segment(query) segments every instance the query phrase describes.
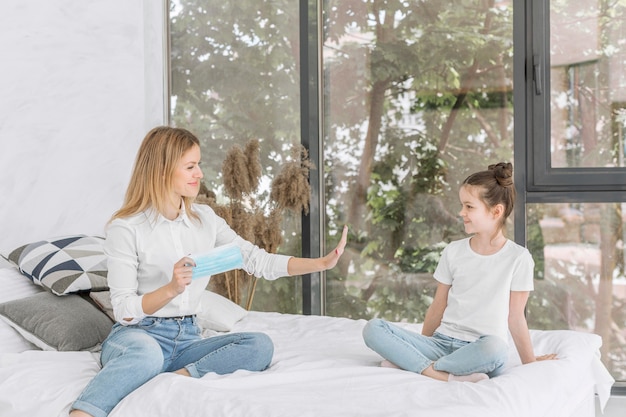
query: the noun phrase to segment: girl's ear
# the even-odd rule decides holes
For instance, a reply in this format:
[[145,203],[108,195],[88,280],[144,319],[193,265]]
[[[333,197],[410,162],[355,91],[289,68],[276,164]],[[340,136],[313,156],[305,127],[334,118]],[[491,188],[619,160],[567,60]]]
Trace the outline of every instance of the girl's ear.
[[495,218],[497,218],[501,217],[504,213],[504,208],[503,204],[496,204],[492,209],[492,213]]

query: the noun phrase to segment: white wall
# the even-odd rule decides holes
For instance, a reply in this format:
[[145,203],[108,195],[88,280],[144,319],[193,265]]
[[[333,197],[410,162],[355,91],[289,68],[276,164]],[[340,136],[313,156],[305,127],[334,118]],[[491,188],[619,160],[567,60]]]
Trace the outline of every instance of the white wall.
[[165,123],[164,101],[164,0],[3,0],[0,15],[0,187],[0,250],[12,248],[17,245],[54,236],[77,233],[102,235],[105,223],[113,212],[120,206],[138,145],[151,127]]

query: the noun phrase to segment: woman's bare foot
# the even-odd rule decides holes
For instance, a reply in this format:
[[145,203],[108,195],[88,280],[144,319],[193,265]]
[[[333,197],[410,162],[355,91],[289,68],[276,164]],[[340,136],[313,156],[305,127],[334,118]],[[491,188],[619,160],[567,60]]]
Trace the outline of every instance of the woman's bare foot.
[[174,373],[185,376],[191,377],[190,373],[188,372],[186,368],[182,368],[180,369],[174,372]]
[[473,374],[465,375],[457,375],[449,374],[449,376],[448,381],[467,382],[478,382],[484,380],[489,379],[488,375],[484,373],[471,373]]
[[89,414],[81,410],[75,410],[77,409],[73,410],[69,413],[69,417],[94,417]]

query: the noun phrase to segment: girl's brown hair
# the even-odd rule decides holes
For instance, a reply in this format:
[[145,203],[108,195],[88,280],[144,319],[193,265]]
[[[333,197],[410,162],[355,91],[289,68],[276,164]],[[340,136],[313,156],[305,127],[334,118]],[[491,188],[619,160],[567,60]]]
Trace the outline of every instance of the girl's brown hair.
[[[138,151],[129,184],[122,207],[112,215],[111,220],[127,217],[141,212],[151,207],[158,213],[163,214],[167,203],[167,199],[172,189],[172,176],[177,164],[184,154],[194,146],[200,146],[199,139],[186,129],[164,126],[154,128],[147,133]],[[188,214],[195,219],[200,219],[192,209],[193,197],[182,197]]]
[[470,175],[464,180],[463,185],[468,185],[478,187],[479,194],[478,197],[486,204],[489,209],[499,204],[503,204],[504,212],[501,220],[500,227],[504,228],[506,220],[512,212],[515,204],[516,192],[513,181],[513,167],[511,163],[505,162],[501,162],[493,165],[489,165],[487,170],[478,172]]

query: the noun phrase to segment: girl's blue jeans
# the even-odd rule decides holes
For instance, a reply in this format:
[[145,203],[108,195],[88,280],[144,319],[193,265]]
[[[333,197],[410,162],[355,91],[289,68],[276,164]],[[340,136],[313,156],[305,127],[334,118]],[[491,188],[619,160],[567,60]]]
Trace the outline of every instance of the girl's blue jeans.
[[483,336],[472,342],[465,341],[446,336],[436,332],[430,337],[406,330],[380,319],[373,319],[367,323],[363,330],[363,335],[366,345],[384,358],[403,369],[421,374],[427,368],[432,364],[435,370],[442,371],[456,375],[466,375],[474,373],[486,373],[491,377],[496,376],[502,371],[508,357],[508,344],[497,336]]
[[266,369],[271,363],[273,352],[273,343],[267,335],[260,333],[233,333],[202,339],[200,329],[197,325],[195,315],[182,318],[169,318],[147,317],[135,325],[123,326],[116,322],[107,339],[103,342],[101,356],[102,369],[92,380],[73,404],[71,408],[85,411],[95,417],[105,417],[126,396],[159,373],[176,371],[185,368],[192,377],[201,377],[210,372],[222,374],[230,373],[240,369],[258,371]]

